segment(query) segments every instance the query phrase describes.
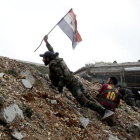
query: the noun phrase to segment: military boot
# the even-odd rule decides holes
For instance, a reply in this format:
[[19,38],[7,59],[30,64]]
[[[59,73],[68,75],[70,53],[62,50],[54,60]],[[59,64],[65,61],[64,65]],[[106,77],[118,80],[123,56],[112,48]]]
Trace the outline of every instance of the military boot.
[[106,121],[110,119],[114,114],[114,112],[109,110],[106,110],[103,117],[101,119],[102,121]]

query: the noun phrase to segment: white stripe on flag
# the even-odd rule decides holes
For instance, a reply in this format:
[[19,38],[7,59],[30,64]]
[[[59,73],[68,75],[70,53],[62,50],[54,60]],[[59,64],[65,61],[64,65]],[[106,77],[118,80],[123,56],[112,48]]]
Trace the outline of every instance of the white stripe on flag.
[[74,39],[74,34],[73,30],[65,20],[63,19],[64,20],[60,20],[62,21],[58,24],[59,26],[66,35],[70,38],[73,43]]
[[73,30],[74,32],[75,30],[75,24],[73,19],[70,14],[67,14],[64,18],[64,19]]

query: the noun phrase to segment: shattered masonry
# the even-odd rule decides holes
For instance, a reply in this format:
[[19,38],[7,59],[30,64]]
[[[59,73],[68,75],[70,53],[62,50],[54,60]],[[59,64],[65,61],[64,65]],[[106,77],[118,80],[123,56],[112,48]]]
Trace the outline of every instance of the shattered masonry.
[[[29,67],[14,60],[4,57],[0,57],[0,122],[0,139],[5,140],[19,139],[26,140],[90,140],[130,140],[140,140],[140,110],[138,107],[136,112],[122,100],[120,106],[116,110],[114,118],[114,127],[110,127],[104,122],[100,122],[100,116],[95,112],[87,108],[79,106],[80,105],[66,88],[64,89],[65,93],[63,95],[58,93],[57,89],[51,88],[50,85],[51,83],[47,75],[41,73],[33,67]],[[91,83],[77,76],[75,77],[79,78],[92,96],[96,95],[101,86],[99,83]]]

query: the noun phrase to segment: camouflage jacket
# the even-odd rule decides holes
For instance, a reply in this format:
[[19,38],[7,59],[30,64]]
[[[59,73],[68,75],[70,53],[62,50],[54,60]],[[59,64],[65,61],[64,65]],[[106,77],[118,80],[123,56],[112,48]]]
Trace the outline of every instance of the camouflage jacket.
[[72,80],[72,74],[65,63],[62,58],[56,58],[52,60],[49,65],[50,74],[50,78],[52,83],[54,86],[63,88],[65,85],[69,84]]
[[[50,73],[50,77],[51,81],[54,86],[63,88],[65,85],[73,94],[73,90],[77,87],[81,87],[84,91],[84,88],[80,81],[76,78],[73,75],[71,71],[70,73],[70,71],[63,59],[61,58],[56,57],[55,59],[50,62],[49,67]],[[45,46],[47,46],[48,50],[54,53],[52,46],[49,43]]]
[[53,47],[48,43],[47,42],[46,47],[47,47],[49,51],[54,53]]
[[123,100],[131,98],[135,98],[135,94],[133,94],[131,90],[126,88],[120,88],[119,91],[121,95],[121,97]]

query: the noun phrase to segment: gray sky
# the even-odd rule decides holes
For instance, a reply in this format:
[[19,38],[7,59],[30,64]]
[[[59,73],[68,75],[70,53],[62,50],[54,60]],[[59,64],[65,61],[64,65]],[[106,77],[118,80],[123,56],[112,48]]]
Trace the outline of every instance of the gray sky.
[[44,42],[43,42],[41,47],[35,52],[34,51],[39,45],[42,39],[72,7],[74,12],[77,15],[78,29],[83,41],[77,45],[75,50],[72,49],[72,43],[70,39],[66,36],[58,26],[49,34],[49,39],[50,44],[54,47],[55,52],[59,52],[61,58],[62,56],[70,69],[70,70],[75,71],[83,66],[87,63],[93,63],[98,61],[111,62],[115,60],[119,63],[124,62],[137,62],[140,58],[140,2],[139,0],[72,0],[8,0],[0,0],[0,56],[5,56],[10,58],[17,59],[39,63],[43,64],[42,60],[39,56],[39,54],[44,53],[47,49]]

